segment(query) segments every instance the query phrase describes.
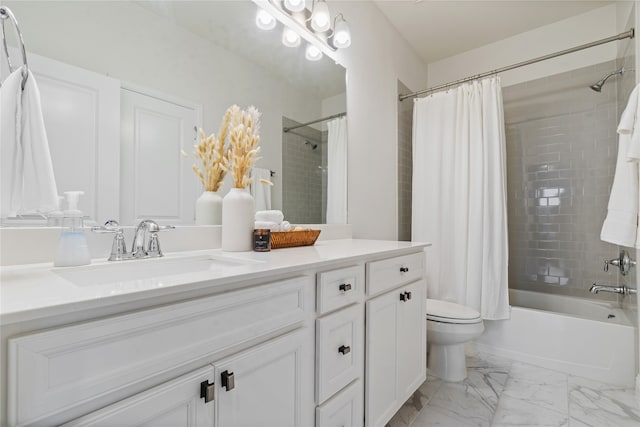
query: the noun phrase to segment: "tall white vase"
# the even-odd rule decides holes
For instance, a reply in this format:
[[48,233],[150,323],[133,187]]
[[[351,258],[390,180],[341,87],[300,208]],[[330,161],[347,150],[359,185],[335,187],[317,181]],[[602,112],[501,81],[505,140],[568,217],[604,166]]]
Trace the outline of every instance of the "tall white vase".
[[247,189],[231,188],[229,192],[223,199],[222,216],[222,251],[251,251],[253,247],[252,241],[255,215],[253,198]]
[[204,191],[200,197],[196,200],[195,209],[195,225],[222,225],[222,209],[223,199],[217,192],[209,191]]

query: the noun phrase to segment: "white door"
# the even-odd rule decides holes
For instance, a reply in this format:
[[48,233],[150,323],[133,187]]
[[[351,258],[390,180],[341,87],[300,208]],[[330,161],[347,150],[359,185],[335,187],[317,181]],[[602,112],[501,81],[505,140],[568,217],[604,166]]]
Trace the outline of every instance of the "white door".
[[233,356],[215,364],[216,382],[216,405],[217,427],[277,427],[312,426],[314,422],[313,387],[313,329],[304,328]]
[[198,107],[177,103],[156,94],[150,95],[124,88],[121,91],[121,180],[120,184],[121,202],[121,210],[120,219],[122,224],[134,224],[144,219],[153,219],[162,224],[194,224],[194,203],[202,191],[198,179],[191,169],[194,160],[192,156],[186,158],[181,155],[182,150],[191,155],[196,136],[195,128],[202,126]]
[[[100,223],[110,219],[117,219],[119,198],[120,82],[112,78],[77,67],[34,54],[29,52],[29,68],[34,74],[40,92],[42,111],[46,129],[58,192],[61,196],[64,191],[77,190],[85,191],[78,206],[86,216]],[[11,56],[15,59],[20,57],[17,51],[11,50]],[[6,65],[1,74],[6,77]]]
[[214,402],[206,402],[201,396],[201,386],[202,382],[213,383],[213,366],[208,366],[126,399],[64,425],[65,427],[78,426],[112,427],[140,426],[157,427],[214,427]]
[[401,401],[404,401],[426,380],[426,282],[424,279],[402,287],[399,292],[405,292],[405,299],[398,302],[398,339],[397,343],[398,359],[397,381],[398,397]]
[[398,315],[400,290],[395,290],[366,302],[366,359],[365,414],[365,423],[367,427],[384,426],[393,415],[396,410],[396,404],[398,399],[396,386],[397,378],[398,334]]

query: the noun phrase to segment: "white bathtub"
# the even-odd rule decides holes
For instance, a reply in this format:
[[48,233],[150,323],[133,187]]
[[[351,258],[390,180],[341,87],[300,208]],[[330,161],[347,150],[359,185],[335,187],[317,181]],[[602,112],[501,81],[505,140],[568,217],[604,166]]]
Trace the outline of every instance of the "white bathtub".
[[637,333],[633,323],[623,310],[614,307],[611,303],[594,301],[589,299],[546,294],[535,292],[510,290],[511,319],[502,321],[485,321],[485,332],[474,344],[477,350],[560,371],[613,384],[631,387],[635,386],[635,363],[637,344]]

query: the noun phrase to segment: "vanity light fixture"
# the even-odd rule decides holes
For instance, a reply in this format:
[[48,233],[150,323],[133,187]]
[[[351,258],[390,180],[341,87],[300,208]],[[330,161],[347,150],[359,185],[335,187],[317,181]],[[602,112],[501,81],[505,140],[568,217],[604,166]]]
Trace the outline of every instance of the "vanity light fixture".
[[305,51],[305,58],[310,61],[317,61],[321,59],[323,55],[320,49],[316,46],[312,44],[308,44]]
[[285,46],[290,47],[296,47],[300,45],[301,43],[301,38],[296,32],[291,29],[287,27],[285,27],[283,31],[282,38],[282,42]]
[[346,21],[342,13],[339,13],[334,20],[334,27],[332,35],[332,40],[335,47],[340,48],[345,48],[350,46],[351,42],[351,35],[350,30]]
[[327,4],[325,0],[315,0],[313,6],[311,17],[311,25],[312,29],[316,32],[324,32],[330,29],[331,21],[329,9]]
[[270,19],[274,19],[283,24],[282,42],[285,46],[294,47],[299,46],[303,38],[309,44],[315,47],[312,49],[305,47],[305,56],[308,60],[317,61],[325,55],[337,62],[340,57],[335,53],[339,49],[345,48],[351,45],[351,34],[346,20],[343,14],[339,14],[332,20],[326,0],[313,0],[311,10],[304,7],[306,0],[251,0],[258,6],[259,10],[256,22],[259,27],[265,29],[272,29],[275,25]]
[[284,7],[288,10],[292,12],[300,12],[304,10],[305,8],[305,1],[303,0],[284,0]]
[[258,9],[256,16],[256,24],[260,29],[265,30],[272,30],[276,25],[276,20],[273,16],[263,9]]

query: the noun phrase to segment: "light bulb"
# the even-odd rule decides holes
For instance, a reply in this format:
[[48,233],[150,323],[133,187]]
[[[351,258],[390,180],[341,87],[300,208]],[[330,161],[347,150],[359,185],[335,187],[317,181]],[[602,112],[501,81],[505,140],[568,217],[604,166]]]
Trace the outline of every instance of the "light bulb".
[[319,48],[314,45],[310,44],[306,47],[305,55],[306,59],[312,61],[317,61],[321,59],[323,55]]
[[330,24],[331,20],[328,6],[324,0],[317,0],[313,8],[311,19],[311,26],[314,31],[318,32],[322,32],[326,31],[330,28]]
[[285,27],[283,31],[282,38],[282,42],[285,46],[290,47],[295,47],[299,46],[301,42],[301,38],[300,37],[296,32],[291,29],[287,27]]
[[347,23],[344,19],[341,19],[336,22],[333,35],[333,43],[335,47],[340,48],[345,48],[350,46],[351,42],[351,37],[350,30]]
[[292,12],[299,12],[305,9],[305,1],[303,0],[284,0],[284,4],[285,8]]
[[264,10],[263,9],[259,9],[256,16],[256,25],[261,29],[265,30],[269,30],[273,29],[276,25],[276,21],[274,17]]

